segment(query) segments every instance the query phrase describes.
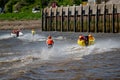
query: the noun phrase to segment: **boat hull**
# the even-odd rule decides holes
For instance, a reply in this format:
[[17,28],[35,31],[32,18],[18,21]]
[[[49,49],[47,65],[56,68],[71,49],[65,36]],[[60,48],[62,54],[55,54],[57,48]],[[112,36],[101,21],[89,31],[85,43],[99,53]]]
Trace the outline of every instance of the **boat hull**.
[[[15,33],[11,33],[12,38],[13,37],[17,37],[17,34]],[[19,32],[19,36],[23,36],[23,33],[21,32]]]

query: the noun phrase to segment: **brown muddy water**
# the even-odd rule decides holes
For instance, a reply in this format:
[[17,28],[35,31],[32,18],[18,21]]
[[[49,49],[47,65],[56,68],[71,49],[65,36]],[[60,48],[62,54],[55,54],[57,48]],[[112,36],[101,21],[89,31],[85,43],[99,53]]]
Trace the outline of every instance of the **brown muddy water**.
[[[95,45],[94,45],[87,47],[82,47],[78,46],[76,42],[79,35],[80,34],[86,35],[89,33],[83,33],[63,32],[64,33],[58,32],[42,32],[38,30],[37,29],[37,34],[33,37],[28,29],[23,31],[24,35],[17,38],[10,36],[10,30],[1,30],[0,33],[0,80],[120,80],[120,34],[118,33],[113,33],[115,34],[109,33],[94,33],[93,36],[94,34],[96,40]],[[53,47],[54,48],[48,49],[45,43],[45,41],[48,35],[52,35],[55,42],[55,43]]]

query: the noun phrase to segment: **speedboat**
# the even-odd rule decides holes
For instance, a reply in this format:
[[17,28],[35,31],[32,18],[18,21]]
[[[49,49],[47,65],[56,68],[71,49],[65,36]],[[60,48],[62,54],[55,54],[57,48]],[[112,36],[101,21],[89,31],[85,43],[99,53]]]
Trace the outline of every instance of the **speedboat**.
[[17,34],[18,33],[11,33],[12,38],[13,37],[16,37],[23,36],[23,33],[21,31]]

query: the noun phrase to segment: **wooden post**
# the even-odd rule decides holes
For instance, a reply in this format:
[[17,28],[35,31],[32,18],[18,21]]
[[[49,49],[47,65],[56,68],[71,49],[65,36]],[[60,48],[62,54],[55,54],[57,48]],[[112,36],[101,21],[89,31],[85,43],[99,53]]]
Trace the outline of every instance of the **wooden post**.
[[119,26],[119,14],[117,12],[117,32],[119,33],[120,32],[119,29],[120,29]]
[[47,14],[45,9],[44,16],[44,20],[45,18],[44,22],[45,26],[45,31],[49,30],[47,28],[47,23],[48,25],[47,20]]
[[61,6],[61,33],[63,30],[63,6]]
[[106,5],[104,5],[104,9],[103,20],[103,31],[106,32]]
[[87,23],[88,21],[87,32],[90,32],[90,6],[88,4],[88,19]]
[[112,6],[112,33],[114,33],[115,22],[114,19],[115,21],[114,16],[114,3]]
[[76,32],[76,6],[74,4],[73,8],[74,6],[74,32]]
[[96,18],[95,22],[96,20],[95,25],[95,32],[98,32],[98,6],[96,4]]
[[41,10],[42,12],[42,24],[41,22],[42,31],[44,31],[44,16],[43,9]]
[[119,23],[120,19],[120,14],[118,14],[118,27],[119,31],[117,32],[120,32],[120,23],[119,25],[120,21]]
[[66,7],[68,7],[67,11],[68,9],[67,13],[68,11],[67,18],[67,31],[69,31],[69,13],[70,15],[69,10],[69,5]]
[[50,29],[49,27],[50,31],[52,31],[52,6],[50,9],[50,27],[49,25]]
[[81,3],[81,15],[80,19],[81,25],[81,32],[83,32],[83,7]]
[[57,8],[56,6],[55,13],[55,20],[56,18],[55,27],[55,31],[57,31],[58,21],[57,15],[58,16],[57,12]]
[[[107,32],[111,33],[109,32],[111,32],[111,25],[112,27],[111,22],[111,15],[109,13],[107,18],[109,18],[108,21],[109,22],[107,27],[106,28]],[[106,21],[106,23],[107,23],[107,22]]]

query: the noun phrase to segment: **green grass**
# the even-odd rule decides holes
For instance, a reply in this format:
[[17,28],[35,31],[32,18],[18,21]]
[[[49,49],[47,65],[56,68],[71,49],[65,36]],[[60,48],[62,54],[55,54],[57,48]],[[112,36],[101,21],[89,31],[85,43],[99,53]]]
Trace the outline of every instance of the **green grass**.
[[10,13],[0,14],[0,20],[36,20],[41,18],[41,13],[37,13],[27,12],[22,12],[20,13]]

